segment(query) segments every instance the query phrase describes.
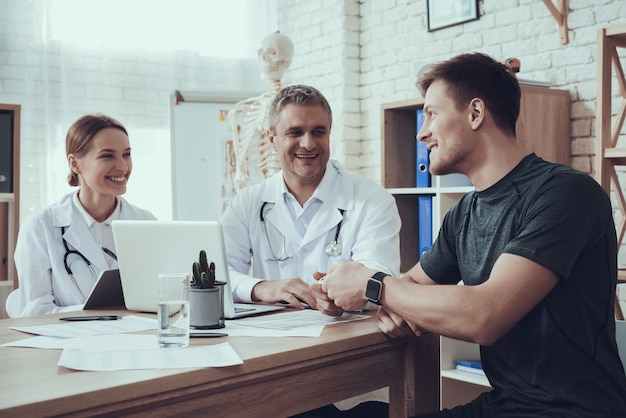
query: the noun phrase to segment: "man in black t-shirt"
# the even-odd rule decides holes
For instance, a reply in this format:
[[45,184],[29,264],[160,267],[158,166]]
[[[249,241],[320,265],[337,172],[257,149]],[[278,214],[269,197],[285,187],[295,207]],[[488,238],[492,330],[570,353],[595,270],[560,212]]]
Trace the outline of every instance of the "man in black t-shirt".
[[[507,68],[484,54],[465,54],[432,66],[417,84],[424,94],[425,124],[417,135],[430,149],[430,172],[435,175],[458,173],[467,175],[477,191],[466,194],[446,215],[434,245],[410,271],[397,280],[353,262],[343,262],[331,269],[321,283],[312,285],[319,310],[353,309],[369,299],[382,305],[377,314],[378,325],[390,338],[430,332],[480,344],[483,367],[493,389],[466,405],[426,415],[430,417],[626,417],[626,377],[617,351],[613,305],[617,273],[617,242],[610,201],[604,190],[590,176],[567,167],[547,162],[532,154],[527,156],[515,137],[515,124],[519,113],[521,93],[516,78]],[[453,286],[460,281],[466,286]]]

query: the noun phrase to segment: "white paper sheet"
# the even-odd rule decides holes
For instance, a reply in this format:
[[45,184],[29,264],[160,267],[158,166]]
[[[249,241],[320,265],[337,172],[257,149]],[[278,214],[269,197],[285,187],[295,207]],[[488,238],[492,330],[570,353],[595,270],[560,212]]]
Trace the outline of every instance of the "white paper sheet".
[[92,336],[71,338],[66,338],[42,336],[37,336],[1,345],[8,347],[22,347],[52,349],[92,349],[96,348],[101,349],[136,349],[153,348],[158,347],[158,342],[155,335],[125,334],[108,334]]
[[260,316],[240,319],[236,322],[241,325],[278,330],[290,330],[317,325],[327,325],[364,319],[369,318],[369,315],[364,315],[346,312],[341,317],[334,317],[326,315],[316,310],[305,309],[291,312],[278,313],[271,315]]
[[[84,338],[102,335],[120,334],[110,341],[119,341],[111,347],[123,347],[129,340],[122,340],[121,333],[143,331],[152,329],[156,330],[156,319],[127,315],[122,320],[110,321],[92,321],[76,322],[24,327],[10,327],[13,329],[38,336],[7,343],[0,345],[6,347],[24,347],[50,349],[63,349],[72,347],[76,344],[80,345],[85,343]],[[192,330],[193,333],[211,332],[222,332],[232,336],[263,337],[319,337],[326,325],[369,318],[368,316],[354,313],[346,313],[341,317],[331,317],[314,310],[303,310],[301,311],[287,312],[234,320],[227,320],[225,328],[213,330]],[[107,339],[102,339],[101,344],[106,344]],[[144,336],[152,338],[156,340],[156,336]]]
[[10,327],[12,329],[32,334],[54,337],[63,337],[67,338],[109,334],[127,332],[134,332],[152,329],[156,329],[156,319],[147,318],[133,315],[127,315],[120,320],[98,321],[80,321],[36,326],[18,327]]
[[243,364],[242,360],[228,343],[224,343],[215,345],[198,347],[172,348],[158,348],[112,349],[80,349],[70,348],[64,349],[57,364],[67,368],[86,371],[104,371],[150,369],[187,368],[220,367]]
[[69,338],[56,337],[40,336],[36,336],[8,343],[2,344],[1,347],[22,347],[31,348],[54,349],[63,349],[67,341],[72,340]]
[[[235,320],[227,320],[225,329],[219,330],[213,330],[211,331],[224,332],[231,336],[265,337],[311,337],[315,338],[320,336],[324,329],[324,325],[315,325],[290,329],[275,329],[252,327],[244,324],[240,324],[241,319]],[[194,333],[203,331],[193,330]]]
[[[22,347],[48,349],[60,349],[80,347],[84,345],[95,344],[91,346],[108,345],[110,341],[113,348],[125,347],[130,342],[134,342],[130,337],[147,337],[152,339],[156,345],[156,330],[154,335],[112,334],[70,338],[57,337],[41,335],[7,343],[0,345],[0,347]],[[192,333],[215,333],[213,332],[225,333],[229,336],[260,337],[310,337],[315,338],[320,336],[324,328],[324,325],[316,325],[285,330],[277,330],[239,325],[234,321],[229,321],[226,321],[226,327],[222,329],[210,330],[192,330]]]

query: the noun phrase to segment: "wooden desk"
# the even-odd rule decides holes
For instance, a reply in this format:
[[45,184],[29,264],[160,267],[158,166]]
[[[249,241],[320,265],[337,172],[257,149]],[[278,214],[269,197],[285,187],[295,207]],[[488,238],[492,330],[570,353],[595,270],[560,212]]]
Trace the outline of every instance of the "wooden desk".
[[[56,366],[61,350],[0,347],[0,416],[145,416],[148,410],[152,416],[167,416],[193,414],[215,417],[282,417],[305,411],[386,386],[390,386],[390,414],[395,418],[438,409],[439,390],[438,377],[438,344],[436,336],[417,339],[390,340],[379,331],[372,319],[328,326],[319,338],[287,337],[283,338],[231,337],[216,339],[192,339],[191,345],[206,345],[228,341],[244,361],[242,365],[220,368],[147,370],[133,370],[109,372],[88,372],[76,371]],[[22,326],[55,323],[60,314],[40,317],[0,320],[0,344],[21,339],[29,335],[7,328],[16,325]],[[127,311],[106,311],[127,316]],[[103,314],[102,310],[84,313]]]

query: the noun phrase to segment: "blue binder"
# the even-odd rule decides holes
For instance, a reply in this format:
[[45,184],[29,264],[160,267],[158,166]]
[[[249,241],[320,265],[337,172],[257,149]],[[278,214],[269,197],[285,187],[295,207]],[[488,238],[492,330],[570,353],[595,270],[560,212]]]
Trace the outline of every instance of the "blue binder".
[[429,164],[429,152],[426,143],[417,140],[417,136],[424,122],[424,116],[423,109],[417,109],[416,114],[416,187],[431,187],[431,177],[428,170]]
[[419,231],[418,235],[419,251],[419,258],[421,259],[422,255],[431,248],[432,244],[433,229],[432,214],[432,196],[418,196],[418,203]]

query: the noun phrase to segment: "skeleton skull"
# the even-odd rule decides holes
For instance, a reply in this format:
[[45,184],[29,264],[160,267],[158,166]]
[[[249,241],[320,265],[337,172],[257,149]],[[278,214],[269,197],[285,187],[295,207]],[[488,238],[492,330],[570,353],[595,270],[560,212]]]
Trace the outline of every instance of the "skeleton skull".
[[278,31],[265,37],[260,44],[257,53],[258,58],[262,65],[262,76],[272,81],[277,81],[281,79],[284,71],[290,65],[293,55],[294,48],[291,40],[287,36],[280,34]]

